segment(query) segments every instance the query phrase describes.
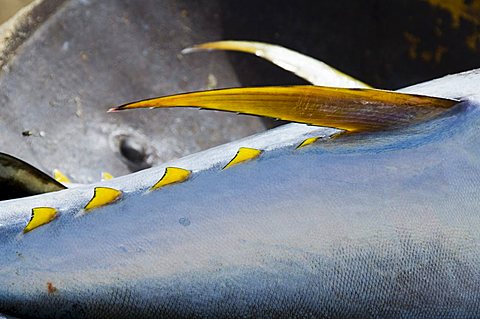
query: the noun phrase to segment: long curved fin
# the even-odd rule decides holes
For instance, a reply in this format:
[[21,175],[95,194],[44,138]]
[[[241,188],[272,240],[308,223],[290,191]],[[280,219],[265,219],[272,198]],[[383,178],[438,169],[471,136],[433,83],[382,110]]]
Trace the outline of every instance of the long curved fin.
[[332,127],[345,130],[349,132],[366,132],[386,130],[431,119],[446,111],[459,101],[453,100],[373,89],[352,89],[310,86],[274,86],[268,87],[237,88],[195,92],[155,98],[126,104],[109,110],[109,112],[139,108],[196,107],[200,108],[262,116],[312,125]]
[[66,188],[65,186],[58,182],[53,178],[27,163],[10,155],[4,153],[0,153],[0,200],[4,200],[23,197],[61,190]]
[[352,88],[370,88],[370,86],[332,67],[325,63],[292,50],[276,45],[260,42],[227,40],[229,41],[218,41],[199,44],[189,48],[184,49],[181,53],[187,53],[210,50],[225,50],[249,53],[265,59],[286,70],[291,72],[313,84],[320,86],[326,86]]

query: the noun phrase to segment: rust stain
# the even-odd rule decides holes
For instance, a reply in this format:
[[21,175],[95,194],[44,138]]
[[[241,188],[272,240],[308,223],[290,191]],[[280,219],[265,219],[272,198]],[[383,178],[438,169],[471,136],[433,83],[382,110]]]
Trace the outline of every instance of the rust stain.
[[81,52],[80,55],[80,57],[83,62],[87,62],[89,59],[89,57],[87,53],[85,52]]
[[59,290],[50,282],[47,282],[47,290],[49,295],[54,294]]

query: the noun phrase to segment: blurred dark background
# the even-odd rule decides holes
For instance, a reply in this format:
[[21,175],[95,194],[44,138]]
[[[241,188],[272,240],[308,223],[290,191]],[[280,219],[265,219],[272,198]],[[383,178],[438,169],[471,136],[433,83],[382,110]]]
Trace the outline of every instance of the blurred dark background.
[[[250,55],[231,52],[215,52],[180,55],[181,50],[198,43],[225,39],[261,41],[281,45],[316,58],[377,88],[394,89],[480,66],[480,0],[397,0],[329,1],[243,0],[42,0],[25,16],[17,18],[13,30],[0,34],[0,151],[14,155],[48,172],[58,168],[78,182],[95,182],[103,169],[118,176],[147,167],[153,166],[261,131],[273,124],[254,117],[205,111],[171,110],[137,112],[105,113],[109,107],[148,97],[214,88],[257,85],[300,84],[305,81],[269,63]],[[22,0],[0,0],[0,12],[8,16],[6,1],[17,8]]]
[[[391,1],[377,0],[349,1],[345,0],[329,1],[295,1],[279,0],[275,1],[220,1],[224,39],[241,39],[271,42],[296,50],[319,59],[377,88],[396,89],[452,73],[480,67],[480,35],[479,31],[480,11],[480,1],[456,0],[443,1],[439,0],[395,0]],[[253,66],[251,60],[233,53],[230,57],[236,70],[244,84],[264,84],[303,83],[293,76],[287,78],[282,72],[270,67],[266,62],[256,61]]]

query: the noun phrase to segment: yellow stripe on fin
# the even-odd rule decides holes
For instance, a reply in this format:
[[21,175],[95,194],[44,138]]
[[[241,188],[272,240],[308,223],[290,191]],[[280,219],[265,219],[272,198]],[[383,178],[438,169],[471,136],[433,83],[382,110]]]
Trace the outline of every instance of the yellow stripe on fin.
[[387,130],[425,121],[433,118],[445,112],[459,101],[453,100],[381,90],[367,89],[352,89],[312,86],[272,86],[270,87],[259,87],[224,89],[181,94],[144,100],[127,104],[110,110],[111,112],[128,109],[143,108],[194,107],[262,116],[295,122],[319,126],[333,127],[351,132],[367,132]]
[[59,182],[63,184],[67,184],[71,183],[71,180],[64,174],[59,170],[58,169],[54,169],[53,173],[54,175],[54,179]]
[[311,137],[306,139],[300,144],[296,147],[297,149],[300,148],[310,145],[314,143],[319,139],[321,138],[319,137]]
[[31,218],[29,222],[23,231],[23,233],[26,233],[32,230],[48,223],[52,221],[57,215],[57,211],[55,208],[47,207],[38,207],[32,209],[32,214]]
[[103,206],[112,203],[120,198],[122,194],[122,192],[118,190],[112,188],[104,187],[96,187],[94,190],[94,194],[92,198],[85,207],[85,210],[89,210]]
[[251,148],[241,147],[237,152],[235,156],[223,169],[226,169],[238,164],[241,163],[254,159],[260,156],[262,152],[262,151],[257,149]]
[[185,169],[174,167],[167,167],[164,174],[160,180],[154,185],[152,186],[150,190],[155,190],[163,187],[169,185],[186,181],[189,177],[190,177],[191,173],[190,171]]

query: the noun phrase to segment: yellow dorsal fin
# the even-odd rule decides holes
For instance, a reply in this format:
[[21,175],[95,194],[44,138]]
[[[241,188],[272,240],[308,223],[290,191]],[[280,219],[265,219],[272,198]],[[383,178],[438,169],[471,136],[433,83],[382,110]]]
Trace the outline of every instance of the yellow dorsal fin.
[[102,172],[101,175],[101,180],[104,181],[113,179],[113,175],[107,172]]
[[238,164],[244,162],[254,159],[261,155],[262,151],[257,149],[244,147],[241,147],[237,152],[233,159],[222,169],[226,169]]
[[63,184],[67,184],[71,183],[71,180],[64,174],[59,170],[58,169],[54,169],[53,173],[54,175],[54,179],[59,182]]
[[347,87],[368,88],[368,85],[320,61],[292,50],[276,45],[260,42],[227,40],[225,41],[218,41],[199,44],[183,50],[184,54],[193,52],[211,50],[225,50],[243,52],[253,54],[267,60],[284,69],[291,72],[315,85],[339,87]]
[[433,118],[444,112],[459,101],[432,97],[400,93],[389,91],[369,89],[351,89],[311,86],[275,86],[273,87],[259,87],[224,89],[181,94],[144,100],[127,104],[110,110],[111,112],[128,109],[141,108],[198,107],[200,108],[263,116],[313,125],[332,127],[345,130],[349,132],[367,132],[385,130],[423,121]]
[[321,138],[319,137],[311,137],[306,139],[296,147],[298,148],[296,149],[300,148],[310,145],[314,143],[319,139]]
[[163,187],[169,185],[182,182],[186,180],[190,177],[191,173],[190,171],[185,169],[174,167],[167,167],[164,174],[160,180],[154,185],[152,186],[150,190],[155,190]]
[[55,208],[47,207],[37,207],[32,209],[32,214],[31,218],[29,222],[23,231],[25,233],[26,233],[32,230],[48,223],[52,221],[57,215],[57,211]]
[[121,191],[116,189],[105,187],[96,187],[94,190],[94,194],[92,198],[85,207],[85,210],[89,210],[103,206],[112,203],[117,200],[121,197],[122,193]]

